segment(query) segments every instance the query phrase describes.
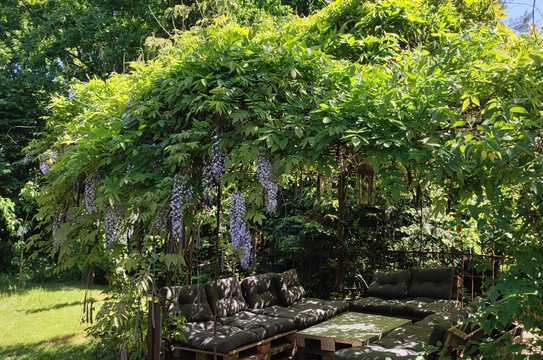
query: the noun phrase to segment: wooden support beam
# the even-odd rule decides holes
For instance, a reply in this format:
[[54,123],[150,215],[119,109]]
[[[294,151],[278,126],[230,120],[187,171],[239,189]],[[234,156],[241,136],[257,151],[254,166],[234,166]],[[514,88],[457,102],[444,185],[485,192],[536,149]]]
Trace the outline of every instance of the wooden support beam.
[[162,326],[161,321],[161,313],[159,304],[153,301],[149,301],[148,324],[148,360],[160,360],[161,344],[161,336],[162,338],[161,329]]
[[271,342],[265,342],[265,343],[258,345],[257,348],[258,359],[261,360],[269,360],[271,356],[270,351],[271,346]]

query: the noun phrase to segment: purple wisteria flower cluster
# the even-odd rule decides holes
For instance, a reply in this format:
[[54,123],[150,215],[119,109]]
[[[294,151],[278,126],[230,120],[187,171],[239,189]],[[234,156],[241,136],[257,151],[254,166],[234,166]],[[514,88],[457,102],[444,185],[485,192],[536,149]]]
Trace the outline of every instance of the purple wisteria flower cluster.
[[179,175],[175,175],[174,182],[171,192],[170,205],[170,215],[171,235],[174,240],[179,244],[181,248],[185,248],[186,245],[185,240],[183,214],[183,208],[187,202],[190,202],[192,198],[192,189],[187,186],[185,178]]
[[106,245],[110,248],[114,242],[118,239],[121,228],[122,220],[122,213],[120,208],[116,206],[110,204],[105,215],[104,226]]
[[212,200],[211,193],[213,188],[219,184],[221,179],[224,174],[225,168],[225,157],[220,148],[220,144],[221,140],[218,135],[214,135],[212,141],[212,148],[211,157],[210,161],[206,163],[203,169],[203,183],[204,199],[207,204],[211,204]]
[[85,210],[86,214],[94,214],[97,210],[96,202],[97,178],[96,174],[92,173],[94,174],[87,175],[84,181],[84,200]]
[[162,207],[164,208],[159,209],[156,214],[152,222],[151,226],[153,230],[158,231],[162,230],[167,224],[168,211],[166,207]]
[[250,233],[245,222],[246,208],[244,195],[240,192],[236,192],[231,195],[230,202],[230,233],[232,244],[240,253],[240,261],[242,268],[249,268],[252,264],[252,241]]
[[272,215],[276,214],[277,205],[277,201],[278,185],[273,181],[272,174],[272,167],[270,161],[264,156],[261,154],[257,160],[257,177],[260,183],[264,190],[265,194],[265,205],[267,214]]
[[39,164],[39,168],[42,174],[45,174],[50,170],[51,164],[55,162],[57,158],[57,153],[55,150],[51,150],[46,154],[42,155],[42,159],[41,159]]
[[26,154],[23,159],[23,161],[22,161],[24,165],[26,165],[30,164],[33,160],[33,158],[31,154]]

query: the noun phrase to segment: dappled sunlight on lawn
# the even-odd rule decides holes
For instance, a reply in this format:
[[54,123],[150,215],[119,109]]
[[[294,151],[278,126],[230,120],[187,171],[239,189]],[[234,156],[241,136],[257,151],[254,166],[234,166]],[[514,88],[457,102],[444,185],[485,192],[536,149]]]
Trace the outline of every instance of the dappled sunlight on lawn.
[[[0,359],[74,359],[97,358],[85,333],[85,324],[80,323],[85,290],[84,286],[77,284],[64,284],[52,283],[48,284],[31,285],[20,288],[3,288],[0,292],[0,328],[5,330],[0,338]],[[95,315],[103,299],[104,295],[99,288],[92,288],[91,295],[95,300]]]

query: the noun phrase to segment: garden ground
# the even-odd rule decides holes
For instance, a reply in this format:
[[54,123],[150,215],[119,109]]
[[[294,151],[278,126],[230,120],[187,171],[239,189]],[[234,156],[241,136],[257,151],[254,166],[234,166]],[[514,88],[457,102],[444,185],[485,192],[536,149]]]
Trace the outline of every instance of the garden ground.
[[[28,284],[22,287],[15,287],[11,281],[0,278],[0,328],[2,332],[0,339],[0,359],[95,359],[98,355],[95,349],[85,335],[85,325],[80,322],[82,312],[85,286],[77,283],[58,283]],[[98,307],[104,297],[99,287],[94,287],[91,291],[92,297],[97,300]]]

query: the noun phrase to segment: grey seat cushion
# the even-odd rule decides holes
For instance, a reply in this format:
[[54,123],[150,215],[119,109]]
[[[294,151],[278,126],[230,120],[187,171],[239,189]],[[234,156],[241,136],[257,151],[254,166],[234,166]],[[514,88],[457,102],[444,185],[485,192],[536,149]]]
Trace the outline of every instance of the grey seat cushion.
[[411,272],[411,282],[408,294],[411,297],[427,297],[437,299],[454,299],[454,280],[455,276],[454,269],[450,268],[445,268],[443,269],[413,269]]
[[184,315],[188,322],[193,322],[208,321],[213,319],[213,314],[208,303],[205,287],[205,285],[196,284],[198,285],[181,286],[165,287],[160,290],[160,296],[162,305],[168,314],[173,315]]
[[422,351],[428,345],[434,345],[441,340],[441,334],[440,330],[436,331],[431,327],[427,326],[424,324],[410,324],[404,325],[393,330],[387,334],[380,340],[374,344],[390,349],[397,347],[399,347],[416,351]]
[[250,309],[261,309],[268,306],[277,305],[279,302],[276,280],[275,278],[277,275],[273,273],[268,273],[266,274],[258,275],[245,278],[241,284],[244,297]]
[[407,271],[400,271],[398,272],[385,273],[381,272],[376,272],[370,285],[367,291],[367,295],[371,297],[377,297],[387,299],[397,299],[406,297],[408,293],[408,286],[410,279],[410,273]]
[[301,285],[296,271],[297,270],[293,269],[276,275],[276,284],[278,291],[279,298],[281,305],[285,306],[289,306],[301,299],[305,297],[305,289]]
[[456,300],[435,299],[429,298],[417,298],[406,300],[404,304],[414,309],[416,309],[424,315],[429,315],[433,313],[449,313],[454,312],[458,310],[460,306],[460,302]]
[[298,304],[298,306],[296,304],[288,307],[277,306],[273,306],[262,309],[250,310],[253,312],[270,316],[291,319],[294,321],[296,329],[301,330],[328,319],[333,316],[334,312],[330,309],[325,309],[317,305],[303,304]]
[[339,360],[350,360],[354,359],[367,360],[404,359],[414,359],[418,356],[423,354],[430,344],[435,345],[440,339],[441,333],[426,325],[408,324],[393,330],[378,341],[369,345],[340,350],[334,354],[334,359]]
[[231,316],[247,309],[247,305],[242,295],[241,287],[239,282],[236,278],[232,277],[217,280],[217,281],[208,283],[206,286],[207,295],[209,304],[212,310],[219,318]]
[[407,317],[416,319],[425,317],[435,313],[450,313],[456,311],[459,307],[460,303],[455,300],[447,300],[427,298],[403,299],[382,299],[374,297],[368,297],[356,300],[352,302],[351,306],[355,311],[388,315]]
[[354,310],[362,312],[405,317],[419,317],[420,313],[413,307],[407,306],[405,301],[393,299],[384,299],[373,297],[368,297],[353,301],[351,305]]
[[235,316],[220,319],[220,322],[225,325],[234,326],[255,333],[261,339],[268,338],[278,334],[290,331],[295,329],[295,320],[291,318],[279,317],[274,317],[262,314],[257,314],[248,311],[244,311],[233,315]]
[[325,310],[333,316],[346,311],[350,308],[350,304],[348,302],[336,300],[326,300],[314,298],[303,298],[291,306],[291,307],[307,309],[305,308],[319,308]]
[[215,331],[213,328],[213,321],[208,322],[186,323],[181,329],[185,339],[177,343],[184,345],[198,349],[209,351],[216,351],[219,353],[227,353],[241,346],[259,341],[257,334],[251,331],[245,330],[232,326],[224,325],[217,322]]

